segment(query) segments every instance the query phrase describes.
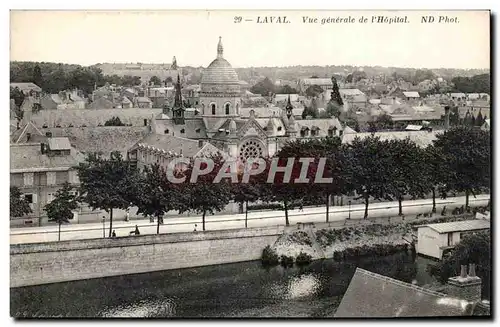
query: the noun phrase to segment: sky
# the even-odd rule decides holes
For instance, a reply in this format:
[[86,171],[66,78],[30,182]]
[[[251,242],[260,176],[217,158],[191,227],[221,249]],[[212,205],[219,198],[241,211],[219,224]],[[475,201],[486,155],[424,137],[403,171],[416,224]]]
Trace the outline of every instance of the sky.
[[[131,62],[154,63],[170,63],[175,55],[180,66],[206,66],[215,58],[218,40],[221,35],[224,48],[224,57],[235,67],[289,66],[298,65],[338,65],[428,68],[490,68],[490,20],[489,11],[295,11],[213,11],[195,10],[190,11],[172,10],[160,11],[10,11],[10,61],[44,61],[91,65],[99,63],[126,63]],[[257,24],[257,16],[287,16],[288,24]],[[372,16],[382,16],[390,18],[407,16],[408,23],[371,23]],[[353,18],[356,23],[321,23],[322,18]],[[421,23],[422,16],[434,16],[435,23]],[[303,23],[304,16],[318,19],[318,23]],[[368,18],[366,24],[358,21],[363,17]],[[235,23],[236,16],[242,18],[241,23]],[[444,19],[438,24],[440,16],[450,18]]]

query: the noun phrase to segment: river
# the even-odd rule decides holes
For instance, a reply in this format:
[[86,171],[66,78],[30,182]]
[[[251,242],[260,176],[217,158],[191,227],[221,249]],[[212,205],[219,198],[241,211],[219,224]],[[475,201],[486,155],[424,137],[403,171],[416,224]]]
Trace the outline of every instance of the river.
[[424,271],[430,260],[418,257],[414,263],[411,256],[404,253],[399,253],[391,256],[372,258],[362,258],[341,263],[335,262],[331,259],[316,261],[304,268],[284,268],[280,266],[264,269],[258,261],[121,276],[51,284],[11,289],[11,316],[16,317],[178,317],[190,318],[213,317],[332,317],[357,267],[362,268],[407,282],[416,282],[419,286],[429,283],[433,279]]

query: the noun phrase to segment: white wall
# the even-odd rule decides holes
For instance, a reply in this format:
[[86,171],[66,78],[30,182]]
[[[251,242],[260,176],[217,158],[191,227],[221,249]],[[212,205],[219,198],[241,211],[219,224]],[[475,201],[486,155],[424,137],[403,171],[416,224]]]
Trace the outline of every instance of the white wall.
[[441,235],[435,231],[428,227],[419,227],[418,230],[418,235],[417,252],[421,254],[436,258],[440,258],[440,251],[439,247],[442,246],[443,240],[442,235]]

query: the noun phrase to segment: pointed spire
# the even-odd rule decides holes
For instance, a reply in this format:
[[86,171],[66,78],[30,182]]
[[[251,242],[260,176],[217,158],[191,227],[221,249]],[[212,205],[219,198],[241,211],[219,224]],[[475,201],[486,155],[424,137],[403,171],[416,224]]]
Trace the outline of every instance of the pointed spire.
[[289,119],[290,119],[291,116],[293,116],[293,107],[291,103],[290,95],[289,93],[286,107],[286,114]]
[[223,47],[220,35],[219,37],[219,40],[217,50],[217,58],[223,58]]
[[177,82],[176,85],[175,90],[174,105],[174,109],[178,109],[183,108],[182,98],[181,87],[180,79],[180,75],[178,74]]

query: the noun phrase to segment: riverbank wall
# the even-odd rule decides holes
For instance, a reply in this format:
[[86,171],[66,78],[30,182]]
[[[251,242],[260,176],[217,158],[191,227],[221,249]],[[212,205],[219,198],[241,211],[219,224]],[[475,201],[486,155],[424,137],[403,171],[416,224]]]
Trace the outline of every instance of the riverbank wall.
[[261,258],[263,247],[274,244],[284,230],[283,226],[200,232],[122,237],[111,239],[80,240],[29,244],[10,245],[10,288],[70,281],[184,268],[257,260]]

